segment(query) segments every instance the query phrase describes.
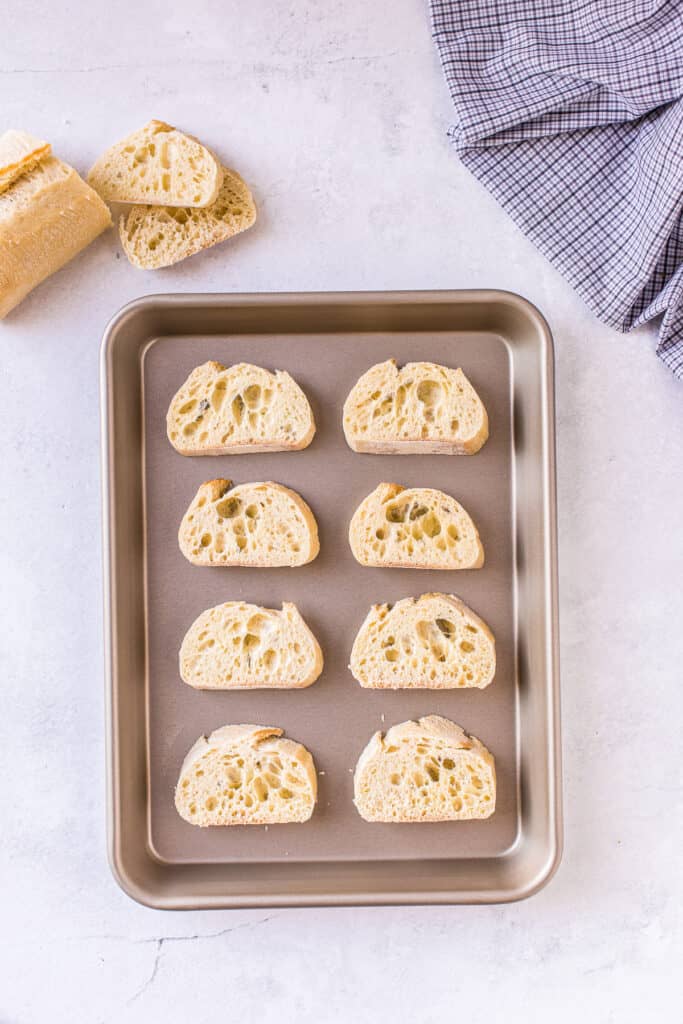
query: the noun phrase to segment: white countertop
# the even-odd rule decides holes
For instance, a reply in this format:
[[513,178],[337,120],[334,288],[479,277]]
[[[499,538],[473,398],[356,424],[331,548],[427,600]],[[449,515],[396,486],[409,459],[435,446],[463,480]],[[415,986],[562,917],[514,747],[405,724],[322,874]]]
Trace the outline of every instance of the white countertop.
[[[680,852],[681,683],[683,387],[654,356],[655,330],[623,337],[601,325],[462,167],[445,136],[451,114],[422,0],[163,4],[92,1],[88,6],[6,3],[0,36],[1,126],[23,127],[51,140],[57,153],[84,172],[104,147],[155,115],[195,132],[252,183],[260,210],[258,226],[242,238],[157,275],[130,268],[112,231],[36,292],[0,326],[2,471],[0,604],[4,783],[0,790],[3,953],[0,959],[0,1021],[7,1024],[210,1020],[253,1022],[497,1021],[616,1022],[651,1020],[677,1005],[682,944]],[[449,288],[492,287],[521,292],[542,309],[555,335],[557,366],[561,629],[566,835],[564,861],[550,886],[526,903],[502,907],[161,913],[137,906],[115,886],[105,857],[98,388],[98,346],[105,322],[124,302],[150,292]]]

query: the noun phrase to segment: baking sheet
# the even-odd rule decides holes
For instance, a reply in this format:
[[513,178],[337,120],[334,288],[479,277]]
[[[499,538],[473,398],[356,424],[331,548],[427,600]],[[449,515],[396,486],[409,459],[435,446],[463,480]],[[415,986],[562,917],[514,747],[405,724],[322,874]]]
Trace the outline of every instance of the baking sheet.
[[[419,293],[235,296],[151,296],[119,312],[106,331],[102,352],[103,475],[107,654],[109,850],[113,872],[129,895],[153,906],[170,907],[491,901],[522,898],[545,883],[559,864],[561,841],[552,352],[549,330],[536,310],[519,297],[499,292],[423,292]],[[370,824],[361,820],[352,804],[352,769],[373,731],[432,713],[443,714],[480,738],[495,755],[498,779],[497,811],[488,821],[410,825]],[[183,757],[198,736],[230,721],[280,726],[312,751],[319,773],[319,803],[309,824],[199,830],[178,818],[172,795]],[[360,688],[346,667],[354,637],[370,605],[433,590],[456,593],[490,624],[498,640],[495,681],[484,691],[371,691]],[[341,426],[342,402],[357,379],[371,364],[393,356],[401,363],[421,358],[463,368],[487,405],[490,441],[473,457],[359,455],[346,447]],[[302,452],[186,459],[176,453],[165,438],[165,416],[170,399],[192,368],[209,358],[227,363],[244,360],[292,372],[311,400],[318,429],[312,445]],[[326,659],[323,674],[312,687],[297,691],[197,692],[178,678],[177,653],[185,631],[203,609],[234,598],[274,607],[293,599],[320,641]],[[218,476],[240,482],[271,479],[292,486],[310,503],[320,527],[321,553],[311,565],[293,569],[198,568],[185,561],[177,545],[177,527],[200,482]],[[460,500],[478,525],[487,557],[483,570],[448,572],[362,568],[348,547],[348,523],[359,502],[382,480],[444,489]]]

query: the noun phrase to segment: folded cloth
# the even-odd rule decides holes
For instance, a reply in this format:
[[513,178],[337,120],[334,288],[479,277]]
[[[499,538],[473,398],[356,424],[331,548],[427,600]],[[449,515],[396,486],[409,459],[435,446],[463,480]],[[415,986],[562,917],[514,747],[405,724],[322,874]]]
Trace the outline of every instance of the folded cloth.
[[618,330],[627,331],[663,313],[657,352],[678,377],[683,377],[683,1],[675,0],[429,0],[433,33],[458,119],[450,133],[462,161],[491,192],[538,248],[555,264],[599,318]]

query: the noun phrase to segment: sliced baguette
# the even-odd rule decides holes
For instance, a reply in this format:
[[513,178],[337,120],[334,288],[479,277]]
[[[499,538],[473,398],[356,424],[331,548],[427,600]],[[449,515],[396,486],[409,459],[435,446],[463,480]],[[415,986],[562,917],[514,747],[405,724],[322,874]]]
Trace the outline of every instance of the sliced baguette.
[[385,736],[376,732],[360,756],[354,773],[354,802],[361,817],[370,822],[432,822],[489,818],[494,813],[496,801],[495,759],[479,740],[448,719],[433,715],[414,721],[404,722],[389,729]]
[[96,193],[82,180],[74,169],[53,157],[47,157],[18,179],[0,195],[0,320],[16,306],[31,290],[67,263],[112,223],[109,211]]
[[197,689],[232,690],[263,688],[304,688],[314,683],[322,671],[323,657],[319,644],[294,604],[284,602],[280,611],[238,601],[221,604],[202,612],[189,629],[183,641],[179,655],[180,675],[184,682]]
[[250,228],[256,220],[256,206],[248,186],[235,171],[223,167],[224,178],[216,200],[204,209],[193,209],[189,207],[153,206],[133,206],[119,221],[119,233],[124,250],[130,262],[139,269],[152,270],[170,266],[205,249],[221,243]]
[[343,427],[348,444],[354,451],[381,454],[475,454],[488,439],[488,419],[485,407],[463,371],[428,362],[409,363],[399,369],[394,358],[371,367],[358,381],[346,399],[343,412]]
[[167,432],[170,442],[179,453],[189,456],[233,454],[301,450],[309,445],[315,433],[315,423],[309,403],[303,391],[288,373],[278,370],[274,373],[252,364],[242,363],[226,367],[217,362],[208,362],[195,368],[171,401],[167,416]]
[[175,805],[180,816],[191,824],[202,827],[213,826],[276,824],[306,821],[311,817],[317,797],[317,778],[313,759],[309,751],[299,743],[282,737],[283,729],[245,724],[223,726],[207,737],[201,736],[188,753],[183,763],[175,793]]
[[17,178],[31,170],[42,160],[49,156],[51,151],[50,144],[25,132],[11,129],[0,135],[0,194],[4,192]]
[[198,566],[245,566],[256,567],[301,566],[313,560],[319,552],[317,523],[309,506],[297,493],[278,483],[268,482],[247,483],[234,486],[228,479],[215,479],[202,484],[183,518],[179,532],[179,543],[182,552],[189,561]]
[[456,596],[430,592],[417,598],[405,598],[392,605],[376,605],[371,608],[355,639],[350,660],[350,670],[362,687],[375,689],[420,688],[440,689],[461,688],[485,688],[492,680],[496,671],[495,639],[489,627]]
[[141,203],[163,206],[207,207],[216,200],[223,180],[223,170],[215,156],[196,139],[161,121],[152,120],[145,126],[109,148],[92,167],[88,176],[89,183],[105,201],[134,204]]
[[438,490],[429,488],[405,488],[393,483],[381,483],[360,505],[351,520],[349,538],[353,555],[360,564],[367,566],[449,570],[479,568],[484,564],[484,550],[475,525],[469,515],[454,498]]

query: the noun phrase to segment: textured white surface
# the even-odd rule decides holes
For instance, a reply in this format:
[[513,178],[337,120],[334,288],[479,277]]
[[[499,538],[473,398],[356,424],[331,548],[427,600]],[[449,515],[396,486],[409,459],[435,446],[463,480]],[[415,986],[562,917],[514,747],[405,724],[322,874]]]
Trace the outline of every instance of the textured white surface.
[[[208,1020],[210,1013],[247,1022],[487,1021],[632,1023],[677,1009],[681,953],[680,797],[682,486],[683,389],[653,355],[654,332],[622,337],[600,325],[462,167],[445,139],[450,112],[421,0],[293,0],[289,4],[224,2],[45,4],[8,0],[3,10],[0,56],[1,127],[20,126],[51,140],[57,153],[85,171],[104,147],[153,115],[188,127],[236,166],[254,187],[261,220],[247,236],[169,271],[145,274],[128,267],[111,232],[29,298],[0,328],[2,469],[0,602],[4,772],[0,790],[3,953],[0,959],[0,1021],[7,1024]],[[556,339],[566,843],[563,866],[547,889],[526,903],[507,907],[165,914],[140,908],[119,891],[109,874],[104,851],[101,599],[97,366],[99,338],[108,316],[133,297],[156,291],[446,288],[503,287],[526,294],[547,315]]]

